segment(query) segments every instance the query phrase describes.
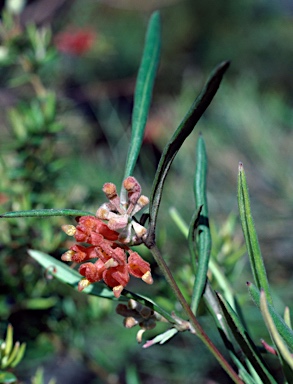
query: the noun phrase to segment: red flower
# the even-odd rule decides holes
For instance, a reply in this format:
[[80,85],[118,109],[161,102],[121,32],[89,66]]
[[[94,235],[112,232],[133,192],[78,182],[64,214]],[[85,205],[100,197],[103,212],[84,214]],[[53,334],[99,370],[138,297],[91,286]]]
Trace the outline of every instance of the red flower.
[[94,41],[96,37],[95,33],[91,30],[87,29],[72,29],[67,31],[61,32],[56,36],[55,40],[55,44],[58,50],[64,53],[78,56],[83,54],[90,50],[93,45]]
[[[65,261],[73,261],[79,263],[83,263],[79,268],[79,272],[84,278],[79,283],[78,288],[81,292],[89,284],[103,280],[108,286],[112,288],[115,296],[119,298],[123,289],[128,283],[130,278],[130,274],[144,281],[149,284],[153,282],[149,263],[143,260],[138,254],[119,242],[119,233],[112,230],[101,220],[96,217],[90,216],[78,217],[78,225],[75,227],[70,225],[66,225],[61,228],[68,234],[74,236],[77,241],[89,244],[89,246],[85,246],[77,244],[73,245],[61,258]],[[90,262],[84,262],[93,259],[97,259],[94,263]]]

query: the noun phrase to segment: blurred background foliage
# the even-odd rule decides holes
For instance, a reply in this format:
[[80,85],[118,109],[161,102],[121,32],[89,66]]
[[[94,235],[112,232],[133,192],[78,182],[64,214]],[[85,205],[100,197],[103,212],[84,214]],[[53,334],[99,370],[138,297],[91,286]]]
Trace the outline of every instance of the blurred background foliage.
[[[159,8],[162,18],[162,55],[143,147],[135,177],[143,184],[143,194],[149,195],[152,180],[162,148],[186,112],[209,72],[219,61],[231,59],[232,65],[217,96],[199,124],[196,132],[203,131],[209,159],[208,195],[214,242],[213,255],[226,273],[239,297],[245,317],[256,340],[265,336],[258,313],[248,298],[245,283],[250,276],[246,256],[238,261],[239,252],[242,248],[242,236],[237,216],[236,182],[238,162],[243,161],[247,173],[255,221],[271,283],[284,302],[290,303],[292,299],[292,212],[293,180],[292,175],[293,151],[292,128],[293,8],[290,1],[215,1],[198,2],[191,0],[76,0],[28,1],[17,22],[18,31],[12,21],[10,32],[1,31],[0,69],[1,195],[2,211],[42,208],[71,208],[95,211],[104,199],[101,188],[105,181],[121,183],[126,156],[135,80],[142,52],[147,21],[152,11]],[[218,383],[228,383],[229,379],[219,370],[202,345],[196,344],[186,335],[179,335],[164,347],[156,346],[144,351],[135,341],[136,330],[125,330],[111,302],[77,293],[49,278],[27,255],[26,249],[35,248],[59,257],[70,244],[59,229],[65,219],[23,219],[1,222],[0,245],[0,333],[4,336],[8,322],[13,325],[15,338],[27,344],[25,359],[17,368],[17,375],[22,382],[47,382],[54,377],[57,383],[206,383],[209,377]],[[187,244],[183,235],[171,218],[170,208],[175,207],[186,222],[190,221],[190,209],[194,207],[192,180],[194,171],[196,133],[183,146],[168,178],[160,212],[158,238],[166,258],[183,288],[192,279]],[[157,269],[153,264],[156,285],[150,291],[168,308],[173,308],[172,299]],[[201,313],[201,322],[213,332],[208,314]],[[160,332],[156,329],[148,334],[149,339]],[[147,251],[140,250],[148,260],[152,262]],[[283,302],[279,299],[279,308],[283,311]],[[36,371],[41,365],[45,371]]]

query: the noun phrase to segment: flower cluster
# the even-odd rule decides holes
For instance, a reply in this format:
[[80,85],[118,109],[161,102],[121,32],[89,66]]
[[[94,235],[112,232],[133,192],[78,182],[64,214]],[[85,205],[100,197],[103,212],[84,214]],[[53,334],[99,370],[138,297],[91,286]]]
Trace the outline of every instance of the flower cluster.
[[[119,298],[123,289],[128,283],[131,275],[141,279],[149,285],[153,282],[149,263],[142,259],[138,253],[131,250],[128,246],[133,240],[137,240],[146,232],[145,228],[133,220],[133,215],[141,209],[148,201],[147,197],[141,196],[141,189],[139,183],[132,177],[128,177],[124,182],[124,186],[128,196],[126,203],[122,204],[117,194],[115,185],[110,183],[106,183],[103,189],[110,202],[101,206],[97,212],[97,217],[91,216],[84,216],[77,218],[78,224],[76,227],[72,225],[64,225],[62,228],[66,234],[74,236],[77,242],[86,243],[88,246],[76,244],[61,256],[62,261],[72,261],[78,263],[82,263],[79,268],[79,272],[84,278],[79,282],[78,289],[81,291],[90,284],[96,282],[103,280],[107,285],[113,289],[115,297]],[[101,220],[107,220],[107,224]],[[95,262],[90,261],[96,258]]]
[[130,299],[127,306],[124,304],[119,304],[116,308],[116,313],[124,317],[124,326],[127,328],[131,328],[139,324],[140,329],[137,334],[137,341],[140,343],[142,340],[142,335],[146,330],[150,330],[156,327],[156,321],[165,321],[167,320],[156,312],[151,309],[132,299]]

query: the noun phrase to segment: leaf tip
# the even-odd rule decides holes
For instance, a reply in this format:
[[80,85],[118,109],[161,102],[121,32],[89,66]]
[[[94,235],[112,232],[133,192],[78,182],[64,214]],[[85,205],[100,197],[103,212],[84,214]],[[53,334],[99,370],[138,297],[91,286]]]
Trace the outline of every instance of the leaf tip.
[[226,60],[224,61],[220,64],[220,68],[221,68],[225,71],[227,70],[231,63],[231,62],[230,60]]

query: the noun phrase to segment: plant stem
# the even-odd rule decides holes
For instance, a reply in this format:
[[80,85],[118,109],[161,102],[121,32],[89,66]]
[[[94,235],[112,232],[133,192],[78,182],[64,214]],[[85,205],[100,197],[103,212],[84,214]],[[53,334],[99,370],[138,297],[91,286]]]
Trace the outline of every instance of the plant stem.
[[236,384],[243,384],[243,382],[236,373],[220,352],[212,342],[201,326],[184,297],[177,284],[170,270],[162,256],[155,242],[151,243],[153,244],[148,243],[147,246],[150,250],[159,266],[167,281],[171,287],[176,297],[182,306],[192,325],[197,335],[215,357],[223,368],[231,378]]

